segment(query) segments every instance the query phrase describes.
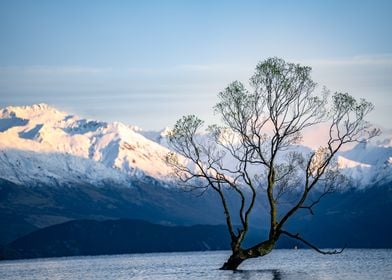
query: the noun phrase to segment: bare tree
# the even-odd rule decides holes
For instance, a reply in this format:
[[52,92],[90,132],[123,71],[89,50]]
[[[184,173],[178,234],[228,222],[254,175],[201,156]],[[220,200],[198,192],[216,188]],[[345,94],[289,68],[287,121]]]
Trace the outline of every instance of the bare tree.
[[[167,157],[167,162],[172,166],[175,173],[185,186],[204,192],[211,189],[217,193],[223,208],[230,237],[232,254],[221,269],[234,270],[246,259],[264,256],[272,251],[278,239],[283,235],[300,241],[321,254],[335,254],[342,250],[324,251],[304,239],[300,234],[289,232],[284,226],[300,208],[313,212],[312,208],[327,194],[334,190],[341,181],[336,167],[333,163],[334,157],[343,145],[373,137],[380,132],[363,119],[373,108],[372,104],[362,99],[358,101],[346,93],[328,94],[325,90],[321,97],[314,95],[316,84],[310,77],[311,68],[287,62],[278,58],[270,58],[257,65],[255,73],[250,80],[252,91],[248,91],[241,82],[235,81],[219,94],[219,102],[215,107],[216,113],[220,115],[224,126],[209,126],[207,137],[198,136],[204,123],[195,116],[185,116],[177,121],[169,136],[169,142],[175,153],[170,153]],[[249,230],[249,219],[256,201],[263,198],[268,201],[269,215],[269,236],[250,248],[243,248],[243,242]],[[329,138],[325,145],[308,154],[297,152],[292,146],[301,142],[301,131],[321,123],[327,123],[329,128]],[[289,207],[280,207],[279,199],[290,190],[297,194],[296,199]],[[227,190],[238,195],[240,203],[238,213],[231,209],[227,201]],[[239,219],[239,226],[233,224],[233,214]]]

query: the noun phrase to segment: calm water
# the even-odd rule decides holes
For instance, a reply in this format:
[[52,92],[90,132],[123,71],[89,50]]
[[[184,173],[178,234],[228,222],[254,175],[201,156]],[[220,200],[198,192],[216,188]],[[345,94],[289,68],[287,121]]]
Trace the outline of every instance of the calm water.
[[335,279],[353,279],[357,280],[364,279],[392,279],[392,250],[378,250],[348,249],[340,255],[327,256],[321,255],[309,250],[276,250],[266,257],[247,261],[240,267],[241,271],[234,272],[217,270],[228,255],[227,251],[209,252],[165,253],[104,256],[59,258],[11,261],[0,262],[0,279],[57,279],[94,279],[98,280],[121,279],[247,279],[272,279],[276,280],[295,279],[320,279],[324,280]]

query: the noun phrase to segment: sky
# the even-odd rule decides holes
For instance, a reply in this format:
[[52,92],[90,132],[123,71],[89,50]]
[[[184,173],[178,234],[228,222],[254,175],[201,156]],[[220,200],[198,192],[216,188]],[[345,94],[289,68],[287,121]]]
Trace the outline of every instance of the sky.
[[355,97],[368,99],[377,106],[368,119],[376,124],[390,128],[392,101],[392,1],[351,1],[347,0],[309,1],[221,1],[217,0],[161,1],[142,0],[138,1],[36,0],[1,0],[0,8],[0,107],[47,103],[60,109],[83,117],[109,121],[118,121],[138,126],[146,130],[157,130],[174,124],[182,115],[195,114],[210,123],[216,121],[212,108],[217,101],[217,94],[232,81],[239,80],[247,85],[257,63],[269,57],[280,57],[288,61],[311,66],[313,79],[320,85],[318,91],[325,85],[332,91],[348,92]]

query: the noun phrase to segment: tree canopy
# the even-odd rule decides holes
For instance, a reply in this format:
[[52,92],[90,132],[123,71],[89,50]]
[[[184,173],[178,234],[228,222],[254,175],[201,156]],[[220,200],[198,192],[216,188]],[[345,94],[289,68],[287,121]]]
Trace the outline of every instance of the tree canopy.
[[[332,94],[326,88],[316,95],[317,84],[311,79],[311,68],[287,62],[279,58],[270,58],[257,64],[254,75],[250,79],[250,87],[249,91],[240,81],[231,82],[219,95],[219,101],[213,109],[221,119],[221,124],[204,127],[204,122],[194,115],[185,116],[178,120],[169,135],[169,143],[175,152],[167,154],[167,163],[171,165],[176,175],[184,186],[203,192],[209,190],[215,191],[222,205],[231,239],[232,254],[222,269],[236,269],[244,260],[265,255],[271,252],[280,236],[284,235],[298,240],[319,252],[327,254],[340,252],[338,250],[324,251],[304,239],[300,234],[287,231],[284,224],[300,209],[305,209],[311,212],[313,207],[327,194],[335,190],[342,182],[342,177],[334,161],[335,154],[346,144],[369,139],[380,132],[364,119],[374,108],[371,103],[363,99],[357,100],[347,93],[336,92]],[[243,248],[243,241],[249,230],[249,219],[256,201],[264,197],[268,203],[269,213],[269,237],[250,248]],[[304,130],[322,124],[328,127],[328,140],[317,149],[309,152],[298,151],[294,146],[301,143]],[[233,191],[239,198],[240,204],[238,213],[234,213],[227,202],[227,191]],[[288,192],[295,193],[295,201],[288,207],[279,209],[279,200]],[[240,226],[233,225],[233,215],[239,216]],[[316,193],[310,201],[309,193]]]

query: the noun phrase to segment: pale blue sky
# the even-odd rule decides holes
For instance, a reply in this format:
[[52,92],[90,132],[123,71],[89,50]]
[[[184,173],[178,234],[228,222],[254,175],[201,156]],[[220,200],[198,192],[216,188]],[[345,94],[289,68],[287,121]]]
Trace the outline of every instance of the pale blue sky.
[[216,101],[216,95],[231,81],[236,79],[247,82],[257,62],[271,56],[277,56],[293,62],[299,62],[313,67],[314,79],[334,91],[346,91],[357,97],[364,97],[375,103],[376,111],[370,116],[373,122],[390,127],[390,111],[392,107],[392,1],[313,1],[196,1],[95,1],[79,0],[75,1],[1,0],[0,7],[0,107],[45,102],[81,116],[111,121],[116,120],[140,126],[145,129],[159,129],[172,124],[183,114],[195,113],[210,122],[213,117],[211,108]]

